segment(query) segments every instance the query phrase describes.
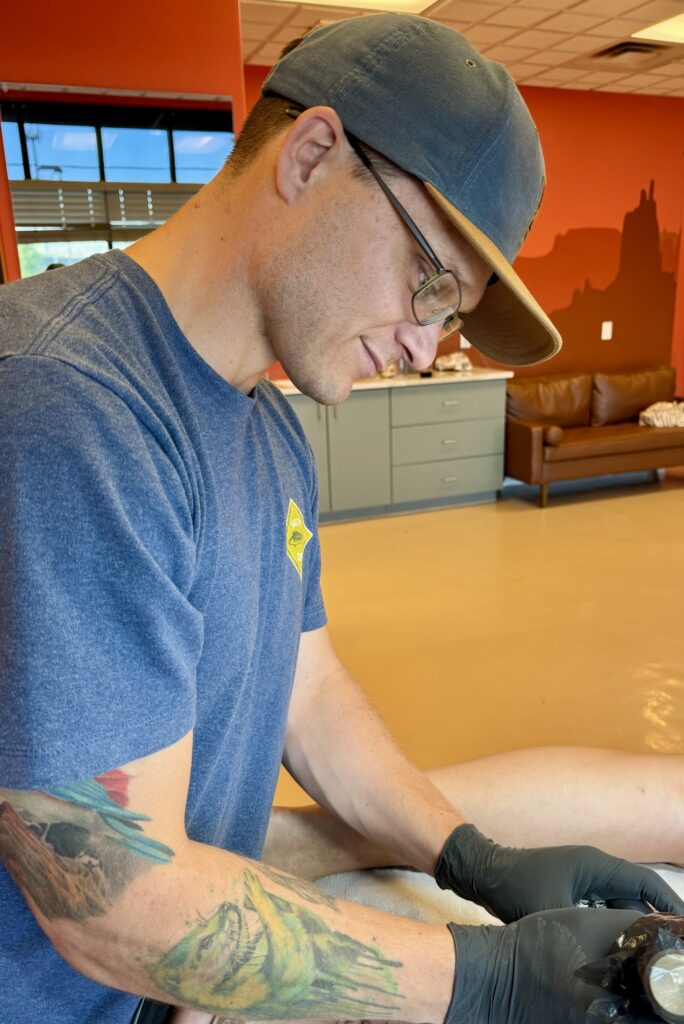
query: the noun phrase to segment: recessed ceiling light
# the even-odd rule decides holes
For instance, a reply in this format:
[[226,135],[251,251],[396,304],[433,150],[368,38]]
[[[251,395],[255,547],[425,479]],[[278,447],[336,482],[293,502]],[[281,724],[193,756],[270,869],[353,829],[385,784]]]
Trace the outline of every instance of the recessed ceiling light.
[[654,24],[644,29],[632,34],[632,37],[668,42],[684,44],[684,13]]

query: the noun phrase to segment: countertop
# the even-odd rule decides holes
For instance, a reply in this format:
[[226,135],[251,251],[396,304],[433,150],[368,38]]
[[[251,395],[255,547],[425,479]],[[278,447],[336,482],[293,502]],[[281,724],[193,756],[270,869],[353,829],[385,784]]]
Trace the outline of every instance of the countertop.
[[[392,389],[450,383],[464,383],[480,381],[509,379],[514,376],[513,371],[474,368],[467,372],[443,371],[433,371],[432,377],[423,377],[415,373],[404,374],[391,378],[383,378],[378,375],[374,377],[361,380],[354,384],[352,390],[356,391],[386,388]],[[272,381],[285,395],[296,395],[301,393],[289,379],[276,379]]]

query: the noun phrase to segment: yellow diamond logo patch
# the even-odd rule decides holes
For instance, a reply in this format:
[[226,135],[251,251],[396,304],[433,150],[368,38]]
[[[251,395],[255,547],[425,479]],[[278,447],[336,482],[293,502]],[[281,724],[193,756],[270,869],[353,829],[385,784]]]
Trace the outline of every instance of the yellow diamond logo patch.
[[303,577],[303,561],[305,548],[313,535],[306,525],[301,511],[295,502],[290,498],[286,524],[286,548],[287,554],[302,580]]

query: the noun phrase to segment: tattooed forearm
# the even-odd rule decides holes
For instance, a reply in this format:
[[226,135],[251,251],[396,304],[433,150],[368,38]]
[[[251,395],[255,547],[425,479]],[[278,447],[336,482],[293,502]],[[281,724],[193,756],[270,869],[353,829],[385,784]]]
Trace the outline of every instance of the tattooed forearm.
[[224,902],[207,920],[200,920],[190,933],[147,970],[157,986],[175,1000],[217,1014],[246,1019],[267,1020],[301,1018],[337,1019],[348,1018],[357,1020],[368,1015],[398,1017],[402,999],[392,969],[404,966],[400,962],[384,959],[379,949],[330,928],[320,917],[305,908],[266,890],[254,872],[247,871],[244,876],[244,894],[240,902]]
[[133,878],[156,863],[168,863],[174,854],[171,849],[145,835],[140,823],[150,818],[127,809],[126,774],[117,771],[98,778],[46,791],[0,791],[0,855],[18,885],[46,918],[80,920],[106,913]]

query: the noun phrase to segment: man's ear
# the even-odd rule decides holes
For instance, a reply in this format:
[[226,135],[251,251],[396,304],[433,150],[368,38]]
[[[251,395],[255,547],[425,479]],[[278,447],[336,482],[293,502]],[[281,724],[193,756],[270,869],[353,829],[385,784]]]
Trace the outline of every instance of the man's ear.
[[276,159],[276,189],[286,202],[296,202],[330,174],[339,168],[348,155],[346,137],[339,117],[332,108],[320,106],[307,109],[297,118],[282,140]]

